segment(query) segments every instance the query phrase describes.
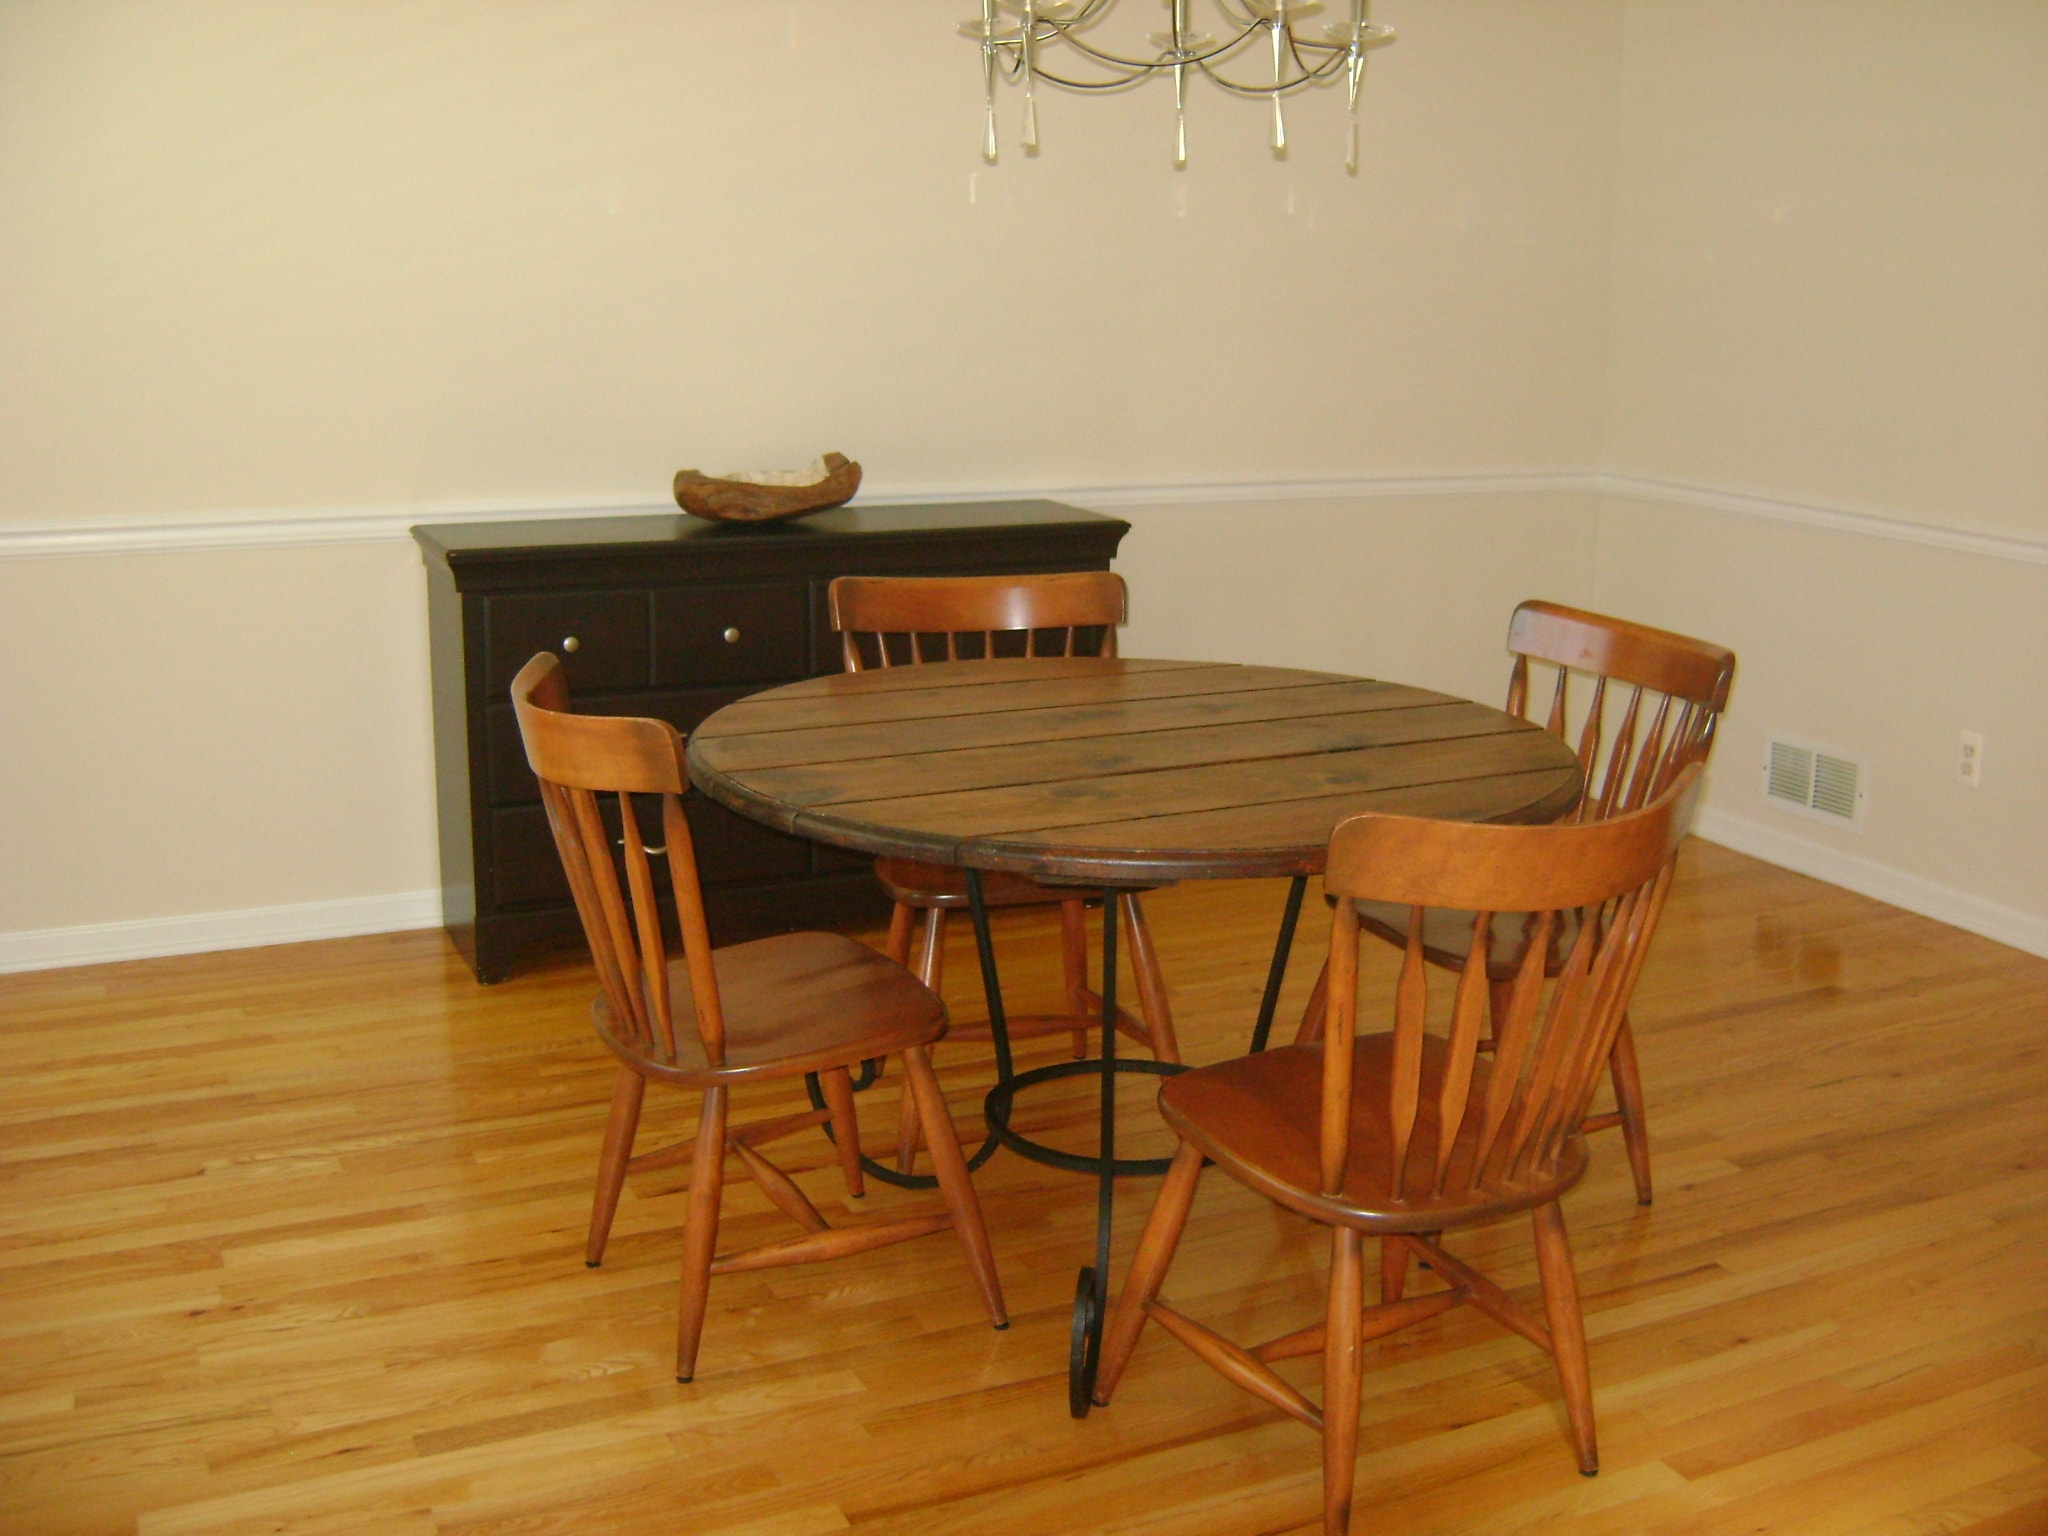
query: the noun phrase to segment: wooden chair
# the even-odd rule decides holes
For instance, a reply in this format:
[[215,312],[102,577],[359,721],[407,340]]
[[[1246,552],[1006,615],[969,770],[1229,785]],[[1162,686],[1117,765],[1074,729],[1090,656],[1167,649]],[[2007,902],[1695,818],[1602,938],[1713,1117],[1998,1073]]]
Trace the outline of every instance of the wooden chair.
[[[1706,760],[1732,686],[1736,658],[1731,651],[1689,637],[1547,602],[1527,601],[1514,610],[1506,647],[1514,657],[1506,709],[1521,718],[1533,718],[1532,663],[1554,672],[1544,726],[1566,740],[1575,732],[1586,788],[1569,820],[1599,820],[1639,808],[1660,793],[1687,763]],[[1590,1116],[1584,1130],[1621,1127],[1639,1202],[1648,1205],[1653,1194],[1646,1116],[1632,1028],[1624,1015],[1609,1062],[1616,1110]],[[1489,937],[1489,975],[1496,1004],[1503,1004],[1534,925],[1527,915],[1500,914]],[[1430,963],[1457,971],[1465,965],[1470,935],[1470,913],[1432,913],[1425,927],[1424,954]],[[1406,943],[1408,914],[1385,904],[1363,903],[1358,913],[1365,930],[1398,947]],[[1575,933],[1568,923],[1552,934],[1547,958],[1553,974]],[[1320,979],[1298,1038],[1312,1038],[1321,1017]],[[1583,716],[1575,724],[1571,685],[1575,674],[1587,682]],[[1622,695],[1612,732],[1607,729],[1615,701],[1610,695]]]
[[[1116,633],[1127,612],[1126,584],[1114,573],[1092,571],[1054,574],[953,577],[839,577],[829,586],[830,621],[841,636],[844,666],[849,671],[947,661],[1033,656],[1116,655]],[[1101,999],[1088,984],[1086,894],[1077,889],[1046,886],[1023,876],[992,872],[983,874],[984,901],[989,907],[1060,906],[1065,1010],[1054,1014],[1005,1015],[1012,1039],[1069,1031],[1076,1059],[1087,1054],[1087,1030],[1100,1021]],[[947,917],[969,905],[964,873],[959,868],[886,857],[875,864],[878,878],[894,902],[888,945],[890,956],[909,966],[916,929],[915,973],[936,992],[941,986]],[[1138,1017],[1119,1008],[1119,1030],[1147,1045],[1158,1060],[1179,1061],[1178,1046],[1157,953],[1136,889],[1118,893],[1139,999]],[[904,1115],[898,1150],[899,1170],[911,1171],[920,1141],[916,1116]],[[987,1039],[988,1023],[956,1024],[950,1039]]]
[[[848,1255],[953,1227],[993,1325],[1008,1326],[993,1257],[964,1159],[950,1133],[932,1137],[933,1159],[946,1211],[867,1225],[831,1228],[794,1181],[762,1155],[761,1145],[798,1130],[830,1122],[850,1193],[863,1193],[850,1065],[900,1055],[917,1115],[930,1131],[950,1130],[948,1111],[925,1052],[947,1027],[943,1003],[900,965],[839,934],[798,933],[712,950],[683,799],[688,781],[683,740],[665,721],[572,715],[559,661],[545,652],[525,664],[511,687],[518,723],[599,976],[592,1017],[598,1036],[619,1060],[589,1228],[585,1262],[600,1263],[626,1173],[693,1160],[685,1225],[676,1377],[687,1383],[694,1373],[711,1276]],[[726,1154],[734,1154],[770,1201],[806,1230],[800,1235],[721,1255],[715,1251]],[[645,1087],[649,1079],[702,1093],[696,1141],[634,1157],[632,1151]],[[734,1085],[816,1073],[828,1108],[742,1125],[728,1123],[728,1094]],[[668,958],[650,858],[665,855],[681,934],[682,957]],[[633,796],[659,797],[663,846],[647,846]],[[599,796],[616,796],[617,827],[607,827]],[[623,846],[624,890],[611,850]]]
[[[1103,1344],[1095,1401],[1107,1404],[1147,1319],[1155,1321],[1223,1374],[1324,1436],[1324,1532],[1347,1530],[1357,1448],[1363,1344],[1467,1302],[1553,1355],[1580,1471],[1598,1470],[1585,1336],[1560,1201],[1588,1165],[1580,1125],[1623,1016],[1672,878],[1673,856],[1693,817],[1701,769],[1692,765],[1649,807],[1596,823],[1514,828],[1364,813],[1340,823],[1329,846],[1325,885],[1340,896],[1330,941],[1326,1018],[1320,1039],[1195,1070],[1165,1082],[1158,1102],[1181,1144],[1147,1223]],[[1325,1321],[1249,1348],[1227,1340],[1159,1298],[1206,1159],[1257,1192],[1333,1230]],[[1441,1246],[1445,1232],[1532,1211],[1544,1320]],[[1390,1032],[1358,1035],[1357,971],[1360,925],[1353,899],[1397,902],[1411,913]],[[1541,913],[1511,983],[1491,1059],[1480,1051],[1493,912]],[[1425,913],[1449,909],[1472,913],[1469,957],[1446,1008],[1431,1009]],[[1321,1352],[1325,1387],[1320,1409],[1270,1368],[1273,1361]],[[1362,1240],[1380,1239],[1380,1304],[1368,1307],[1363,1296]],[[1406,1295],[1409,1259],[1422,1258],[1447,1288]],[[1546,980],[1548,938],[1570,922],[1574,937],[1556,978]]]

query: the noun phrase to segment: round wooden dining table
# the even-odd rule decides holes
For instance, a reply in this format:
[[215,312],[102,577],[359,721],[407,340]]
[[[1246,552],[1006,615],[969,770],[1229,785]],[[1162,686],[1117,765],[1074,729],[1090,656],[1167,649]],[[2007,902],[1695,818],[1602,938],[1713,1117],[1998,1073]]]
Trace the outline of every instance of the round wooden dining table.
[[[1191,661],[1072,657],[930,663],[816,678],[751,695],[710,715],[688,739],[690,778],[705,794],[745,816],[784,831],[854,850],[958,866],[966,870],[999,1073],[986,1105],[991,1135],[976,1164],[999,1143],[1041,1161],[1099,1176],[1096,1262],[1078,1277],[1068,1389],[1073,1413],[1087,1413],[1106,1299],[1114,1175],[1163,1171],[1165,1161],[1115,1158],[1113,1097],[1118,1073],[1172,1073],[1178,1064],[1116,1057],[1116,890],[1209,878],[1293,877],[1251,1049],[1265,1046],[1307,877],[1320,872],[1332,828],[1347,815],[1376,810],[1457,820],[1546,823],[1572,810],[1581,794],[1582,768],[1564,740],[1498,709],[1401,684],[1289,668]],[[986,870],[1104,889],[1101,1057],[1014,1072],[979,877]],[[1101,1078],[1100,1140],[1090,1158],[1045,1147],[1009,1127],[1014,1095],[1038,1081],[1081,1073]]]

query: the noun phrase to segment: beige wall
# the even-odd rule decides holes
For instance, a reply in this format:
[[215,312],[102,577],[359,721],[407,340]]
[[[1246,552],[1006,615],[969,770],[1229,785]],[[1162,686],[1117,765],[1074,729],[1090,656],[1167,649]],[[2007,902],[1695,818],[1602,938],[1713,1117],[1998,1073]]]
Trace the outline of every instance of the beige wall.
[[1932,7],[1893,0],[1720,0],[1709,17],[1679,0],[1632,0],[1627,7],[1616,205],[1606,461],[1637,474],[1940,524],[2048,535],[2048,7],[2035,0],[1957,0]]
[[[1720,841],[2048,953],[2048,720],[2038,703],[2048,696],[2048,568],[1615,496],[1602,505],[1594,604],[1728,643],[1740,657],[1734,699],[1717,746],[1705,833]],[[1772,732],[1869,762],[1868,796],[1861,830],[1843,829],[1784,810],[1764,798],[1762,773]],[[1955,778],[1960,733],[1968,728],[1986,736],[1981,788],[1964,788]]]
[[1277,504],[1165,505],[1118,509],[1134,523],[1118,563],[1133,585],[1131,622],[1124,638],[1126,652],[1363,671],[1498,703],[1504,695],[1509,664],[1503,648],[1507,617],[1517,601],[1535,594],[1588,605],[1594,597],[1597,518],[1586,496],[1569,492],[1356,496]]
[[[1296,104],[1294,158],[1274,165],[1258,108],[1204,90],[1193,103],[1191,166],[1172,172],[1170,91],[1046,103],[1043,156],[982,165],[978,55],[955,30],[962,0],[501,0],[208,0],[151,4],[18,0],[0,9],[0,158],[8,194],[0,257],[0,422],[0,523],[528,498],[662,498],[673,469],[789,465],[844,447],[885,486],[986,487],[1326,476],[1584,463],[1597,447],[1618,11],[1599,0],[1543,8],[1387,5],[1405,37],[1371,64],[1362,176],[1344,176],[1341,94]],[[1004,138],[1016,138],[1016,93],[1004,99]]]
[[[1696,7],[1656,0],[1627,5],[1615,212],[1607,463],[1628,475],[1791,503],[1753,509],[1812,525],[1627,495],[1602,500],[1598,601],[1650,621],[1714,636],[1738,649],[1742,668],[1718,756],[1707,830],[1719,838],[2048,953],[2048,490],[2048,7],[2031,0],[1975,0],[1929,8],[1885,0],[1724,3],[1705,26]],[[1848,833],[1777,809],[1760,792],[1766,735],[1776,731],[1870,760],[1865,828]],[[1898,540],[1974,529],[2007,536],[2003,557]],[[1955,778],[1961,731],[1985,733],[1984,784],[1973,792]]]
[[413,892],[436,883],[423,576],[409,542],[0,562],[0,602],[11,661],[0,677],[7,807],[0,823],[0,934]]
[[[228,541],[317,517],[382,529],[470,509],[658,503],[672,469],[789,466],[836,446],[864,460],[872,493],[1071,491],[1133,519],[1123,566],[1138,593],[1129,647],[1349,667],[1495,698],[1506,609],[1527,594],[1587,601],[1738,644],[1744,666],[1712,801],[1720,835],[2023,942],[2048,944],[2039,716],[2043,568],[1670,504],[1674,484],[1922,523],[2048,538],[2045,7],[1723,4],[1710,27],[1678,0],[1375,5],[1402,36],[1369,70],[1362,176],[1342,175],[1341,100],[1296,105],[1290,161],[1268,158],[1258,109],[1196,92],[1190,169],[1172,172],[1168,94],[1046,101],[1042,156],[1016,152],[1016,94],[1004,96],[1002,164],[981,164],[979,80],[956,0],[677,1],[0,3],[0,633],[31,663],[0,684],[0,965],[421,920],[434,878],[420,575],[408,542],[344,543],[148,554],[139,546],[193,521],[239,520]],[[1796,729],[1875,756],[1871,825],[1852,842],[1761,808],[1751,759],[1766,729]],[[1943,777],[1958,724],[1987,732],[1986,788],[1964,801]],[[133,553],[26,559],[113,523]],[[1964,605],[1983,638],[1920,646]],[[1257,489],[1287,479],[1331,483],[1312,501]]]
[[[1584,462],[1597,446],[1618,10],[1591,0],[1548,14],[1386,4],[1404,39],[1371,66],[1362,176],[1342,174],[1342,99],[1328,92],[1293,107],[1294,158],[1274,164],[1257,108],[1198,93],[1189,170],[1172,172],[1170,96],[1048,101],[1043,156],[981,164],[979,73],[952,0],[602,3],[52,3],[0,6],[0,433],[0,553],[108,522],[433,517],[482,505],[659,503],[674,468],[791,466],[835,446],[862,458],[876,493],[1481,471]],[[0,885],[0,936],[339,901],[410,910],[434,881],[419,579],[406,544],[0,561],[7,634],[39,664],[10,683],[0,858],[37,876]],[[1275,549],[1242,517],[1222,524],[1231,539]]]

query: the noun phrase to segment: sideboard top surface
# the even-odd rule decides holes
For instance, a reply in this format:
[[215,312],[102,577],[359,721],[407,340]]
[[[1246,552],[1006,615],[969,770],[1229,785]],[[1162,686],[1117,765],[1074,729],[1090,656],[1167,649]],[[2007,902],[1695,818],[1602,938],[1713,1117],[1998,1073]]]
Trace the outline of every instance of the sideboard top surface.
[[842,544],[872,545],[878,538],[924,539],[950,530],[985,537],[1043,538],[1058,529],[1127,530],[1122,521],[1045,499],[956,503],[848,505],[777,522],[719,524],[680,513],[421,525],[411,530],[428,562],[446,566],[463,587],[464,577],[529,562],[559,561],[566,556],[606,559],[712,561],[825,553]]

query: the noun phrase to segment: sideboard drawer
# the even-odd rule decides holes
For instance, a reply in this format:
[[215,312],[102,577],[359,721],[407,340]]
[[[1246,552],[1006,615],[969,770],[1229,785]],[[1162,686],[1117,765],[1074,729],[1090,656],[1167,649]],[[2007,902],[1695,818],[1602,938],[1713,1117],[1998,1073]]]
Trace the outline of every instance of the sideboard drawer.
[[700,585],[654,592],[654,679],[657,686],[796,680],[808,674],[808,591],[803,581],[753,585]]
[[643,591],[590,591],[489,597],[486,609],[487,695],[501,698],[522,665],[540,650],[552,651],[563,662],[571,692],[646,686],[649,669],[648,601]]

